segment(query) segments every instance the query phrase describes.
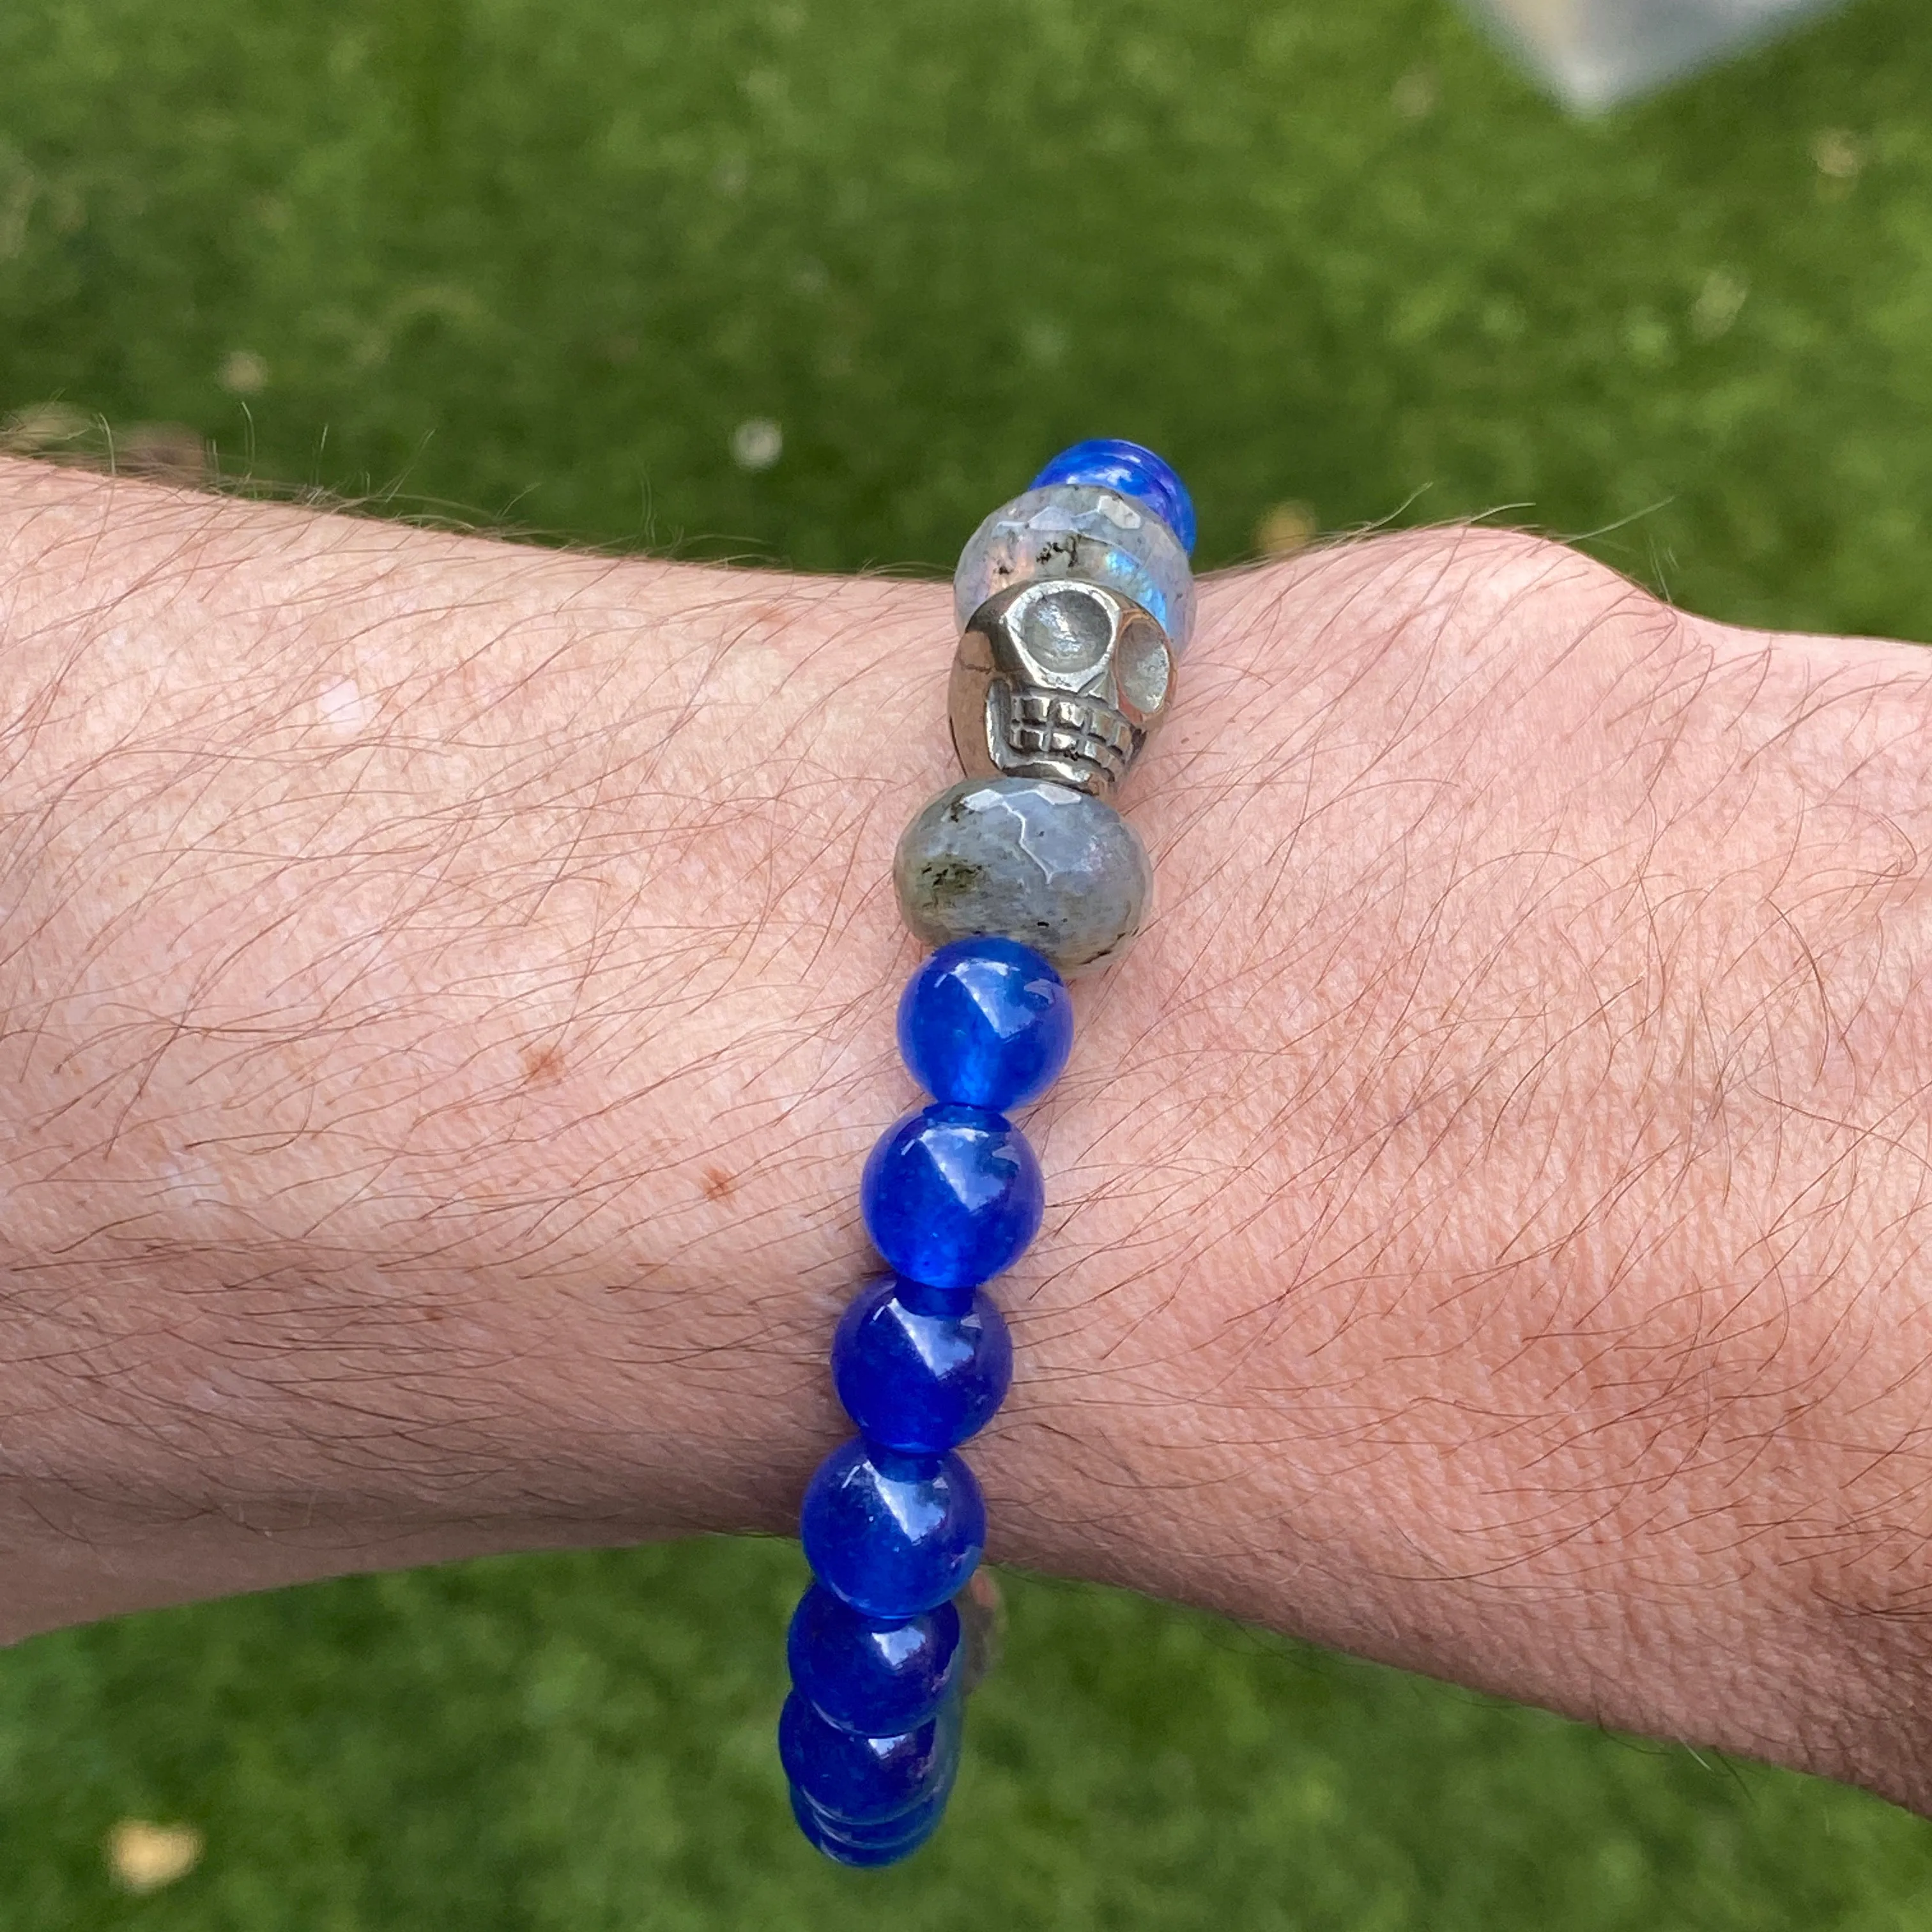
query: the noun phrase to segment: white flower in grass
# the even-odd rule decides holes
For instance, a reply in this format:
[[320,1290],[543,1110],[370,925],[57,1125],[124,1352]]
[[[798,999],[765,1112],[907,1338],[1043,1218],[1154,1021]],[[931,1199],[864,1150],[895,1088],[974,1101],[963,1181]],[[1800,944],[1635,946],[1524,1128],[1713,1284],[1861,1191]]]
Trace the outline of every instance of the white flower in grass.
[[779,460],[783,452],[783,434],[781,425],[772,418],[759,417],[743,421],[733,430],[729,445],[733,460],[742,470],[754,473],[770,469]]

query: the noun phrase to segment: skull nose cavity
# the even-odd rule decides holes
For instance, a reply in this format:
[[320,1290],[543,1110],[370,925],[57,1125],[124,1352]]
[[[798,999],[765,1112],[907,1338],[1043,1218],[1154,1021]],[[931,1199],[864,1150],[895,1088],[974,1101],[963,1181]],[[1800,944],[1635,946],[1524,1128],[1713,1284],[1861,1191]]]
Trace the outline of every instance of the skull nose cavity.
[[1060,674],[1078,673],[1100,664],[1113,639],[1113,614],[1102,599],[1077,584],[1061,584],[1043,589],[1025,601],[1018,626],[1022,644],[1043,668]]

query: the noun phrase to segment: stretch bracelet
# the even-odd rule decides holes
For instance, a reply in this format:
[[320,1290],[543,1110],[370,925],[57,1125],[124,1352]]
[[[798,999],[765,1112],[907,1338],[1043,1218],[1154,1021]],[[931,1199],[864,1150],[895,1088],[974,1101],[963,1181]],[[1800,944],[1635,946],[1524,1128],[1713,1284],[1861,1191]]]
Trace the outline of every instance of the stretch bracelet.
[[787,1642],[792,1688],[779,1721],[779,1748],[798,1825],[819,1850],[848,1865],[885,1866],[915,1851],[937,1828],[959,1766],[964,1700],[988,1664],[997,1598],[977,1570],[986,1534],[983,1498],[958,1448],[988,1422],[1008,1390],[1013,1360],[1006,1323],[983,1286],[1016,1259],[1040,1226],[1045,1194],[1039,1163],[1009,1113],[1039,1097],[1059,1075],[1072,1046],[1072,1012],[1063,977],[1099,968],[1122,953],[1147,913],[1152,875],[1144,847],[1110,799],[1172,701],[1177,659],[1192,625],[1194,511],[1180,480],[1160,458],[1132,443],[1102,439],[1070,448],[978,527],[953,580],[961,635],[949,688],[952,734],[966,776],[926,805],[899,842],[894,878],[902,915],[932,951],[904,988],[897,1032],[905,1064],[932,1100],[894,1124],[868,1157],[860,1186],[864,1222],[890,1273],[864,1288],[843,1316],[832,1346],[833,1382],[858,1434],[825,1459],[805,1492],[800,1535],[814,1579],[794,1614]]

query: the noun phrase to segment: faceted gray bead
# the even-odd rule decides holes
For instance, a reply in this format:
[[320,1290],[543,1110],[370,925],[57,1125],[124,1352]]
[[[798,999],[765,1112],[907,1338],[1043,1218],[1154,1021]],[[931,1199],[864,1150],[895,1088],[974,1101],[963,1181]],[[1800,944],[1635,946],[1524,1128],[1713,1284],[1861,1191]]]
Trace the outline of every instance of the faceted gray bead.
[[1161,626],[1178,656],[1189,640],[1194,618],[1194,585],[1188,556],[1163,520],[1120,494],[1093,485],[1056,485],[1030,490],[991,513],[962,550],[954,580],[956,620],[962,631],[986,600],[1000,591],[1046,578],[1073,578],[1114,590],[1148,611]]
[[1122,952],[1146,916],[1152,890],[1152,868],[1138,836],[1113,807],[1088,794],[1049,781],[1000,776],[965,779],[932,799],[909,825],[897,848],[894,881],[908,927],[933,946],[970,936],[1003,935],[1034,948],[1065,974],[1104,964]]

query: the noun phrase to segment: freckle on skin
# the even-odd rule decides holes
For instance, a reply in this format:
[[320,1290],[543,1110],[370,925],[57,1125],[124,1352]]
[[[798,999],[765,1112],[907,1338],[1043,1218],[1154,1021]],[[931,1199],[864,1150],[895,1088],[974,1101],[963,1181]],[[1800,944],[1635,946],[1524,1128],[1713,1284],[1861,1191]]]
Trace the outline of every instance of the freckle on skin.
[[716,1202],[728,1198],[735,1190],[736,1183],[734,1177],[722,1168],[714,1167],[706,1170],[703,1178],[703,1190],[706,1199]]
[[525,1084],[531,1086],[546,1086],[555,1084],[562,1076],[566,1064],[562,1049],[554,1044],[525,1048],[521,1056]]
[[351,737],[366,728],[371,721],[374,707],[352,680],[346,677],[334,680],[324,685],[317,695],[317,708],[324,726],[340,736]]

